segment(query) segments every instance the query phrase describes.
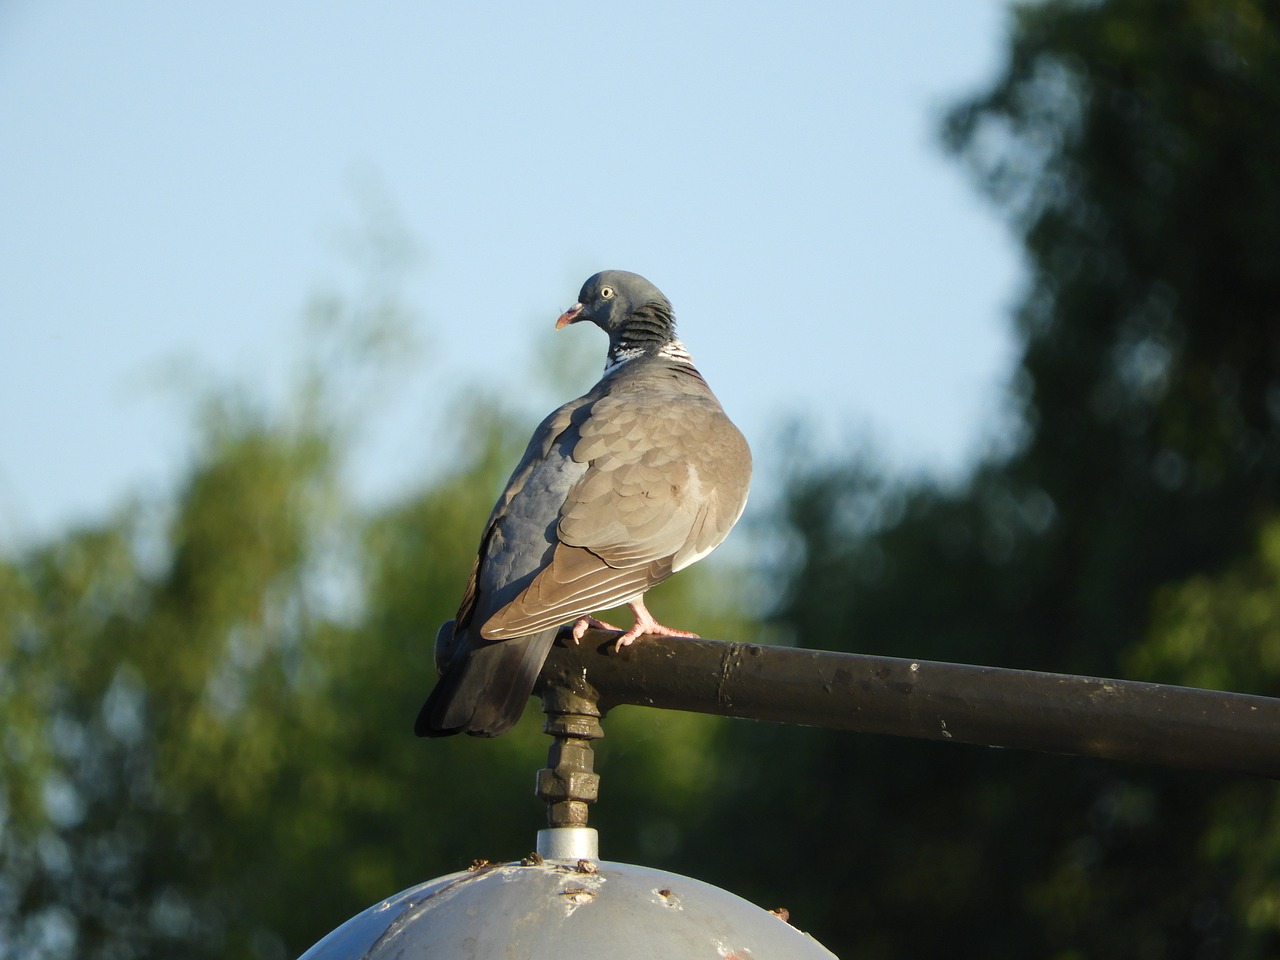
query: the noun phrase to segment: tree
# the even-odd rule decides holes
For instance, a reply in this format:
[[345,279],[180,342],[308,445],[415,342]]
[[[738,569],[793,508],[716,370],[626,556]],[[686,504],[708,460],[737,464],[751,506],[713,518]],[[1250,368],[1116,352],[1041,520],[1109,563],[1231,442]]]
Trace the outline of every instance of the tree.
[[[410,321],[396,291],[401,249],[394,233],[375,232],[364,259],[365,289],[354,297],[328,295],[311,304],[303,361],[290,396],[274,407],[243,385],[213,384],[198,398],[196,453],[178,490],[0,561],[0,711],[6,720],[0,755],[0,956],[110,960],[177,956],[273,960],[297,955],[346,918],[400,889],[483,858],[514,859],[530,851],[545,816],[531,788],[547,747],[535,708],[504,738],[426,743],[412,736],[412,721],[434,677],[430,650],[435,628],[457,608],[484,520],[535,422],[482,396],[468,398],[469,422],[441,409],[441,440],[448,453],[437,473],[393,503],[362,508],[346,483],[346,462],[368,410],[361,401],[394,371]],[[669,715],[654,722],[624,715],[609,725],[626,765],[609,789],[633,801],[613,810],[618,849],[671,851],[682,839],[674,811],[702,796],[706,786],[682,762],[713,730],[704,719]],[[693,618],[707,574],[697,570],[666,587],[658,603],[676,619]]]
[[[1198,575],[1162,588],[1156,594],[1150,634],[1128,655],[1129,668],[1138,674],[1161,681],[1280,697],[1280,519],[1272,518],[1260,528],[1255,549],[1216,575]],[[1211,798],[1211,824],[1199,840],[1199,852],[1208,867],[1229,877],[1220,897],[1236,922],[1242,955],[1272,955],[1280,932],[1280,886],[1276,880],[1280,854],[1280,794],[1269,784],[1246,780],[1226,785]]]
[[[1054,0],[1017,8],[1006,70],[990,91],[952,113],[947,140],[1025,239],[1031,282],[1016,319],[1022,348],[1009,393],[1020,427],[958,486],[901,479],[856,458],[789,477],[773,536],[786,547],[770,633],[838,649],[1277,691],[1275,525],[1280,509],[1280,301],[1271,250],[1280,249],[1280,10],[1259,0]],[[430,632],[455,606],[482,521],[531,424],[485,402],[456,465],[391,505],[360,509],[343,481],[352,425],[341,385],[362,375],[321,339],[289,407],[273,409],[241,390],[213,390],[196,456],[179,491],[0,561],[0,707],[7,723],[0,751],[0,952],[40,958],[287,957],[378,897],[481,857],[512,857],[527,850],[540,815],[528,785],[543,750],[534,713],[500,741],[420,744],[407,727],[428,684]],[[608,717],[603,745],[604,800],[594,819],[607,830],[610,858],[655,862],[773,905],[786,888],[792,917],[842,955],[1044,957],[1266,957],[1280,952],[1280,825],[1271,784],[1105,763],[633,711]],[[372,300],[352,313],[329,301],[317,313],[358,345],[399,305],[376,283]],[[665,609],[704,601],[707,570],[698,567],[669,583]],[[743,635],[722,609],[716,636]]]
[[[1272,252],[1280,245],[1280,11],[1272,3],[1153,0],[1051,1],[1016,8],[1006,70],[990,91],[955,109],[946,126],[947,141],[1024,238],[1031,281],[1016,318],[1022,353],[1009,390],[1019,428],[955,488],[885,476],[863,460],[817,470],[791,483],[778,536],[796,548],[776,627],[807,644],[902,656],[1112,675],[1241,678],[1231,667],[1251,643],[1239,618],[1219,620],[1214,643],[1199,645],[1195,670],[1170,671],[1169,655],[1194,622],[1184,605],[1206,592],[1227,606],[1239,595],[1229,570],[1253,551],[1262,524],[1280,513],[1280,284]],[[840,954],[864,957],[977,955],[994,956],[1263,957],[1280,950],[1271,877],[1279,866],[1271,785],[1112,764],[738,725],[713,808],[727,830],[752,833],[742,857],[707,844],[692,852],[715,880],[757,893],[761,877],[787,876],[794,890],[791,914]],[[1270,666],[1247,681],[1275,692]]]

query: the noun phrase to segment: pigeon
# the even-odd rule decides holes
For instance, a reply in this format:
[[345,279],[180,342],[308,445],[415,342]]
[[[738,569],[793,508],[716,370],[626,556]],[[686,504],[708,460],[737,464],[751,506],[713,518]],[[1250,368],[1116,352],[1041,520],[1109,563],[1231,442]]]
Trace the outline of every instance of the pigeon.
[[[575,305],[558,317],[556,329],[588,320],[607,332],[610,342],[602,378],[589,392],[554,411],[540,424],[489,517],[457,615],[441,627],[436,640],[436,665],[442,675],[421,710],[414,729],[419,736],[436,737],[461,733],[490,738],[506,732],[522,714],[551,646],[564,626],[576,643],[591,626],[619,632],[614,649],[622,649],[643,635],[696,637],[658,623],[643,603],[645,591],[712,552],[725,538],[745,508],[751,473],[751,454],[745,438],[726,415],[675,332],[675,318],[669,301],[652,283],[632,272],[609,270],[588,278]],[[625,631],[592,617],[592,613],[629,604],[635,624]]]

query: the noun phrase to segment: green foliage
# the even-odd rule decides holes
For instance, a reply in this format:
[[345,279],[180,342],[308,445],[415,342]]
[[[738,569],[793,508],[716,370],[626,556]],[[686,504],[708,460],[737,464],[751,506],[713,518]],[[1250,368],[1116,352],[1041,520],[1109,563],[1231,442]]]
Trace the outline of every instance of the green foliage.
[[[377,392],[405,350],[407,318],[392,281],[375,261],[369,286],[354,303],[328,294],[310,308],[305,357],[290,396],[274,411],[242,386],[212,387],[198,404],[198,448],[182,485],[168,497],[0,562],[0,707],[6,720],[0,756],[0,955],[29,958],[284,957],[296,955],[343,920],[397,890],[483,858],[508,859],[528,853],[545,815],[532,790],[533,774],[545,761],[546,741],[536,709],[499,741],[421,742],[411,735],[412,720],[435,676],[430,657],[435,628],[456,610],[485,518],[533,426],[481,396],[440,404],[444,444],[457,450],[449,469],[394,503],[369,512],[356,507],[342,478],[369,394]],[[710,751],[716,728],[700,717],[619,717],[619,774],[610,784],[619,850],[672,852],[681,842],[680,806],[707,793],[689,760]],[[674,620],[695,620],[708,577],[694,573],[656,594],[655,607]],[[708,626],[722,636],[732,618],[720,611]]]
[[[1280,513],[1280,299],[1274,253],[1280,240],[1280,10],[1268,3],[1122,0],[1088,3],[1052,1],[1017,7],[1006,70],[988,93],[956,109],[947,123],[948,141],[1025,238],[1031,281],[1017,316],[1022,351],[1010,387],[1020,426],[1010,442],[956,489],[887,477],[857,458],[791,481],[776,536],[792,559],[774,628],[807,644],[901,656],[1216,685],[1275,694],[1276,588],[1270,518]],[[792,916],[841,955],[864,957],[979,955],[1001,957],[1268,957],[1280,952],[1275,878],[1280,872],[1275,785],[1118,765],[737,724],[731,727],[700,843],[676,866],[762,900],[786,887]],[[751,836],[750,844],[722,847],[723,835]]]
[[[453,448],[451,467],[389,506],[358,509],[343,478],[362,417],[403,349],[407,312],[394,293],[402,237],[388,229],[369,247],[363,296],[318,298],[296,387],[279,410],[236,386],[205,392],[196,457],[174,493],[0,561],[0,954],[35,958],[286,957],[382,896],[481,858],[524,854],[542,817],[530,785],[545,748],[536,710],[498,741],[416,742],[409,725],[431,681],[431,634],[456,608],[484,519],[532,425],[483,397],[439,403]],[[1158,680],[1280,695],[1280,242],[1280,11],[1262,0],[1056,0],[1017,7],[1005,75],[949,118],[947,139],[1025,238],[1031,280],[1017,317],[1022,348],[1010,395],[1021,422],[1014,438],[954,488],[887,476],[861,457],[788,476],[778,515],[754,534],[774,560],[749,586],[699,566],[656,591],[654,609],[709,636],[786,638],[832,649]],[[599,758],[607,855],[681,871],[777,906],[844,956],[1259,958],[1280,954],[1280,797],[1272,783],[624,709],[608,718]],[[746,626],[762,595],[775,599],[759,634]]]
[[[1272,518],[1261,527],[1256,549],[1217,575],[1198,575],[1162,589],[1156,596],[1150,636],[1130,652],[1129,663],[1137,674],[1162,681],[1280,697],[1280,520]],[[1225,893],[1240,930],[1239,936],[1253,955],[1266,955],[1280,936],[1280,795],[1271,784],[1246,781],[1231,784],[1210,799],[1209,824],[1198,839],[1203,860],[1233,878]]]
[[1260,528],[1256,550],[1217,575],[1198,575],[1157,592],[1151,636],[1128,657],[1129,668],[1139,675],[1163,681],[1215,689],[1226,689],[1280,698],[1280,520],[1272,518]]

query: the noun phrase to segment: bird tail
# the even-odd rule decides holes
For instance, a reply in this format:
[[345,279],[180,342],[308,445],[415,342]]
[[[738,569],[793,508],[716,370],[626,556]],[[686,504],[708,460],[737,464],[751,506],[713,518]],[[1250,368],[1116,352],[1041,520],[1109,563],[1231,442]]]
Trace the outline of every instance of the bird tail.
[[[441,627],[437,640],[437,664],[442,667],[442,675],[419,712],[414,729],[419,737],[441,737],[465,732],[473,736],[494,737],[506,732],[521,717],[559,627],[524,636],[495,642],[478,641],[480,645],[469,648],[454,634],[452,620]],[[452,656],[440,656],[441,650],[447,650]]]

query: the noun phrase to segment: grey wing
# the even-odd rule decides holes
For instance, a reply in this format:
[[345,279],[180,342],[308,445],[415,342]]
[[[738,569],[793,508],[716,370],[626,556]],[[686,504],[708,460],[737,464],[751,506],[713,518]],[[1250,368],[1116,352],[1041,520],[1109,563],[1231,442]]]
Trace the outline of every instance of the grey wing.
[[577,437],[572,424],[575,412],[589,405],[590,395],[556,410],[539,426],[489,518],[457,617],[443,627],[437,641],[442,676],[420,711],[414,730],[421,736],[446,736],[462,732],[480,736],[497,736],[512,726],[521,714],[555,635],[555,630],[532,631],[500,642],[487,642],[476,628],[496,609],[528,585],[551,556],[555,525],[566,491],[586,468],[573,462],[570,454]]
[[518,636],[632,600],[674,572],[700,559],[721,543],[744,509],[752,463],[746,442],[709,393],[699,396],[657,397],[646,403],[630,393],[598,399],[580,428],[572,454],[574,461],[590,464],[566,495],[557,526],[558,541],[547,564],[521,593],[484,623],[483,636],[491,639]]
[[539,425],[498,500],[486,524],[475,563],[455,620],[459,630],[465,630],[476,616],[481,623],[523,589],[549,560],[555,540],[553,527],[567,491],[586,468],[573,462],[570,454],[578,436],[572,426],[575,412],[589,407],[590,394],[558,408]]

